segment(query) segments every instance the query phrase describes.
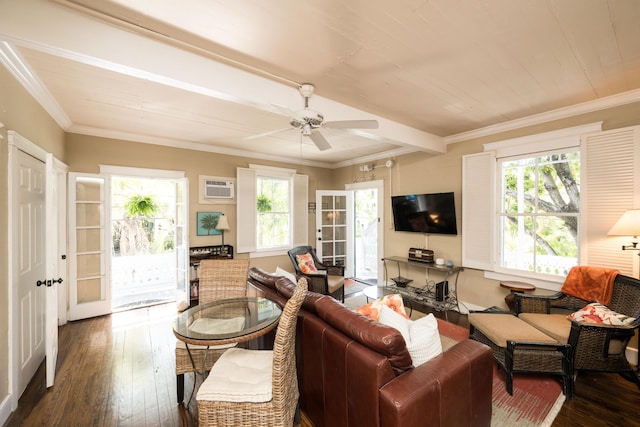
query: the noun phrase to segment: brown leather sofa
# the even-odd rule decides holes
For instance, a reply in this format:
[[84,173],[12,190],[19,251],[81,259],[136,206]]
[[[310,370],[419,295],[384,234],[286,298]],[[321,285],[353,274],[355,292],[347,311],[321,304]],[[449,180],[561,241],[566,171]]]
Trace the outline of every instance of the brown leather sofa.
[[[386,426],[390,427],[427,426],[490,426],[492,410],[492,382],[493,362],[491,350],[485,345],[466,339],[454,345],[439,356],[414,369],[404,340],[398,331],[356,313],[331,297],[309,292],[298,315],[296,340],[300,406],[315,426]],[[283,305],[296,287],[288,278],[273,276],[256,267],[249,270],[248,293],[269,298]]]

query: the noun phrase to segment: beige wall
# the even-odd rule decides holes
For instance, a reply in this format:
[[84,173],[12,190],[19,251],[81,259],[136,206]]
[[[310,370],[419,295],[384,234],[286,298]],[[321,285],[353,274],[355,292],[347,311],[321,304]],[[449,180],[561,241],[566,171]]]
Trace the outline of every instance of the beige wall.
[[8,394],[8,368],[9,342],[8,327],[9,299],[8,266],[7,262],[9,242],[7,229],[8,225],[8,149],[7,130],[13,130],[52,153],[60,160],[65,161],[64,140],[64,132],[56,123],[34,100],[4,67],[0,66],[0,122],[5,126],[0,129],[0,206],[4,207],[0,211],[0,265],[0,271],[4,273],[0,274],[0,403]]
[[[189,182],[189,246],[204,246],[221,244],[221,236],[196,236],[196,212],[201,211],[223,212],[228,218],[231,230],[225,233],[225,243],[236,247],[236,231],[239,226],[247,226],[237,224],[236,204],[200,204],[198,195],[199,187],[199,175],[236,178],[236,167],[247,167],[251,163],[295,169],[300,173],[309,175],[309,201],[315,200],[315,191],[319,189],[329,189],[331,182],[331,171],[326,169],[269,161],[190,150],[101,138],[70,133],[67,137],[67,162],[72,172],[98,173],[100,164],[107,165],[185,171]],[[275,271],[277,265],[292,272],[291,264],[287,256],[256,258],[251,260],[251,265],[263,268],[268,271]],[[309,218],[309,242],[313,241],[313,226],[315,219],[310,213]],[[241,258],[248,254],[237,254]]]
[[[375,162],[376,168],[370,173],[359,172],[360,165],[345,167],[334,171],[333,186],[339,188],[356,181],[379,179],[385,180],[385,217],[384,228],[385,256],[406,256],[409,247],[425,247],[434,251],[436,257],[453,260],[456,265],[461,262],[461,234],[454,236],[444,236],[432,235],[427,238],[422,234],[406,233],[393,231],[390,195],[455,191],[456,214],[458,221],[458,230],[460,234],[461,226],[462,156],[483,151],[483,144],[533,134],[599,121],[603,121],[603,130],[607,130],[640,124],[640,102],[636,103],[508,132],[448,145],[446,154],[434,157],[415,153],[394,158],[396,163],[392,170],[382,167],[385,163],[386,159]],[[497,281],[485,279],[482,271],[467,268],[460,275],[458,293],[459,299],[481,307],[489,307],[495,305],[505,308],[504,299],[508,291],[500,287]],[[427,278],[420,268],[413,271],[408,275],[418,283],[424,283],[425,278],[441,280],[434,274]]]

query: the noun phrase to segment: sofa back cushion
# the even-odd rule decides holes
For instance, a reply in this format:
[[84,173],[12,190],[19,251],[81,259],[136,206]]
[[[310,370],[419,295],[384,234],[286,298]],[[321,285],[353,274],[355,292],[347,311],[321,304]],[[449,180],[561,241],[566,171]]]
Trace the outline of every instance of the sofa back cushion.
[[407,349],[405,341],[398,329],[383,325],[351,310],[332,298],[321,298],[316,301],[315,310],[319,317],[346,336],[386,357],[397,375],[413,368],[411,357]]
[[277,276],[273,275],[258,267],[251,267],[248,273],[248,277],[249,281],[266,287],[271,289],[275,291],[276,289],[275,282],[282,276]]
[[[278,293],[287,299],[288,299],[292,296],[295,289],[296,285],[287,278],[285,277],[280,277],[276,280],[275,285]],[[316,315],[315,306],[316,301],[320,299],[325,298],[325,296],[312,291],[308,291],[302,305],[302,309],[303,309],[309,312]]]

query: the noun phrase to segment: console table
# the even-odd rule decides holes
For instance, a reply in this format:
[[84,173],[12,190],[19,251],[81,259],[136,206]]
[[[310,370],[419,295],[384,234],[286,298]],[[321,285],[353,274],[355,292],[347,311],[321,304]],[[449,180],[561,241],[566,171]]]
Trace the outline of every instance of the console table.
[[[417,305],[423,304],[431,307],[439,311],[454,310],[460,312],[459,302],[457,295],[457,285],[459,274],[463,269],[463,267],[455,267],[440,266],[433,263],[412,260],[408,258],[394,256],[383,258],[384,268],[384,274],[385,292],[389,293],[391,292],[400,294],[411,301],[413,309]],[[428,281],[424,287],[407,286],[411,280],[406,278],[401,275],[401,266],[408,270],[410,268],[422,269],[431,272],[438,272],[443,274],[443,281],[431,284]],[[398,271],[398,276],[390,279],[394,284],[387,283],[388,273],[387,263],[396,264]]]

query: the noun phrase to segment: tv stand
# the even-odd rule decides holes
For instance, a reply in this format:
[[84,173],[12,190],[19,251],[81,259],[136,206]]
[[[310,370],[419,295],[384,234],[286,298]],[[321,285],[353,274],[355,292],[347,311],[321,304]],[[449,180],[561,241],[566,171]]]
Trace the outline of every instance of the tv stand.
[[[384,294],[399,293],[411,303],[412,308],[417,308],[421,305],[425,305],[441,311],[452,310],[460,312],[459,302],[457,295],[457,285],[459,274],[463,269],[463,267],[455,267],[440,266],[434,263],[413,260],[409,258],[392,256],[383,258],[384,268]],[[424,288],[409,286],[407,285],[412,280],[401,276],[401,266],[404,266],[406,271],[411,268],[416,268],[426,270],[430,272],[436,271],[444,275],[443,280],[437,283],[431,285],[427,282]],[[397,267],[398,276],[390,279],[394,284],[387,283],[388,273],[388,263],[395,263]]]

